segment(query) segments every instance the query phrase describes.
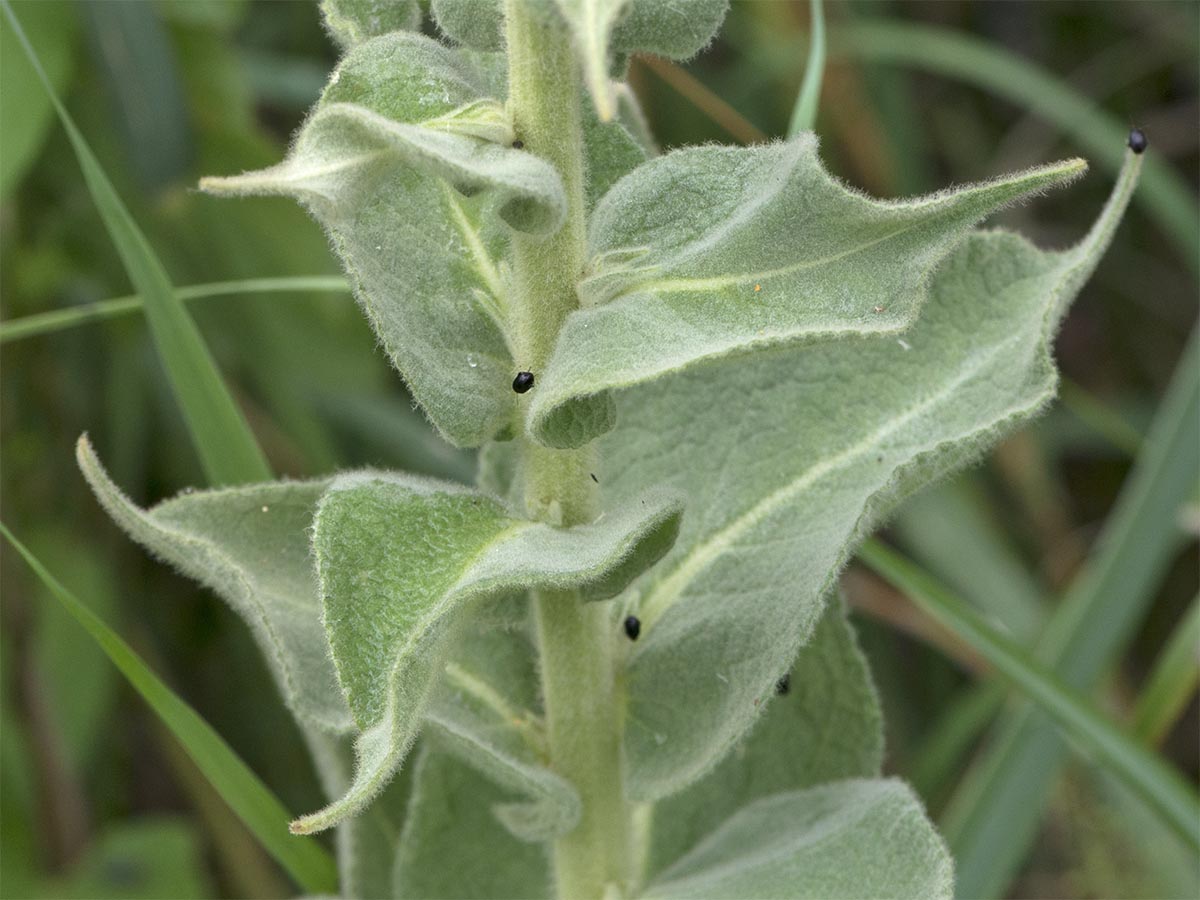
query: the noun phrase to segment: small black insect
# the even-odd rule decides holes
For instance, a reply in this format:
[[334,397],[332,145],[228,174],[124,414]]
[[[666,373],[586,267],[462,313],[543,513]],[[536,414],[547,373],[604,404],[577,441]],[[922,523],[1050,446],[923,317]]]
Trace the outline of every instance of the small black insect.
[[635,616],[627,616],[623,623],[625,632],[627,636],[630,640],[636,640],[640,634],[641,624],[640,620]]
[[518,150],[523,149],[524,145],[522,141],[518,139],[512,142],[512,148]]
[[790,687],[790,673],[786,673],[776,682],[776,693],[780,695],[785,695],[789,693]]
[[597,478],[594,473],[589,473],[591,478],[594,482],[598,484],[599,483]]
[[523,371],[517,374],[514,379],[512,385],[514,391],[519,394],[525,393],[533,387],[535,379],[533,372]]
[[1128,147],[1136,154],[1141,154],[1148,148],[1148,139],[1145,133],[1139,128],[1134,128],[1129,132],[1128,143]]

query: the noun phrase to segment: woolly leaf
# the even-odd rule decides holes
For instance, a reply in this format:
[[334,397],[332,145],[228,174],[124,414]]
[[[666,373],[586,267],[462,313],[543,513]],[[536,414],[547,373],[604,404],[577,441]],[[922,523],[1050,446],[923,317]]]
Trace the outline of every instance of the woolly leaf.
[[185,492],[146,511],[133,504],[108,477],[85,436],[76,448],[80,468],[107,513],[135,540],[157,556],[217,593],[248,623],[274,675],[284,699],[300,721],[331,732],[347,732],[354,727],[331,662],[313,579],[307,532],[319,497],[330,483],[326,480],[273,483],[207,491]]
[[[699,777],[719,760],[753,722],[763,698],[809,636],[838,571],[859,541],[904,497],[969,460],[1041,409],[1053,395],[1057,381],[1049,345],[1061,316],[1106,247],[1136,181],[1136,159],[1128,165],[1099,221],[1081,244],[1063,252],[1042,252],[1018,236],[1001,232],[974,234],[937,270],[922,317],[904,336],[821,343],[757,354],[751,363],[724,359],[629,393],[622,401],[619,428],[600,443],[606,496],[618,503],[653,484],[687,490],[689,514],[671,554],[640,584],[630,603],[642,619],[642,634],[627,665],[628,714],[624,740],[631,794],[640,801],[668,795]],[[711,690],[712,672],[726,673],[729,689]]]
[[[767,709],[753,731],[705,777],[682,792],[659,801],[654,808],[646,871],[650,879],[690,850],[742,806],[768,795],[812,787],[826,782],[855,777],[876,777],[880,772],[883,748],[882,721],[878,700],[866,664],[840,602],[831,603],[788,674],[788,692],[761,698]],[[728,690],[729,676],[721,672],[707,674],[711,691]]]
[[928,900],[953,896],[953,866],[948,852],[910,788],[895,780],[849,780],[804,790],[777,794],[755,801],[736,813],[657,879],[642,893],[647,900],[720,897],[726,900],[754,900],[758,898],[910,898]]
[[[337,829],[335,844],[341,895],[346,898],[392,897],[392,885],[397,853],[397,840],[406,817],[413,781],[410,771],[401,771],[371,806],[361,814],[342,822]],[[345,792],[352,781],[354,756],[352,742],[348,737],[309,732],[305,736],[326,797],[333,800]]]
[[630,0],[627,13],[613,32],[612,45],[615,51],[626,56],[635,53],[645,53],[680,60],[689,59],[709,45],[719,30],[729,7],[728,0],[678,0],[669,3],[658,0]]
[[[608,72],[621,69],[620,60],[639,52],[679,59],[689,59],[709,44],[718,31],[728,9],[728,0],[601,0],[592,3],[580,0],[532,0],[533,11],[547,21],[553,21],[556,9],[572,32],[587,82],[599,111],[605,102],[612,111],[612,87],[607,82]],[[431,9],[439,28],[452,39],[467,46],[482,50],[501,50],[504,45],[504,21],[503,0],[432,0]]]
[[321,0],[321,9],[326,26],[331,35],[342,49],[349,49],[371,38],[394,31],[408,31],[419,30],[421,23],[421,10],[418,0]]
[[538,713],[540,688],[533,649],[526,631],[524,617],[527,605],[524,597],[505,597],[493,604],[497,611],[520,611],[518,618],[485,615],[476,620],[446,663],[441,688],[433,699],[426,715],[425,741],[451,754],[514,795],[492,809],[499,820],[516,836],[527,841],[545,841],[570,830],[577,823],[581,811],[579,795],[571,784],[547,768],[547,751],[543,724]]
[[432,16],[442,33],[457,43],[474,49],[486,51],[501,51],[504,47],[504,29],[505,15],[502,0],[431,0],[430,9]]
[[406,900],[479,897],[496,900],[534,900],[551,897],[551,879],[544,847],[515,839],[502,828],[489,810],[506,799],[502,791],[482,776],[445,753],[422,750],[415,765],[414,793],[399,843],[393,896]]
[[642,164],[652,153],[652,145],[647,144],[648,137],[636,98],[626,89],[618,94],[618,121],[602,123],[591,110],[584,110],[583,117],[585,168],[585,205],[589,213],[615,183]]
[[[537,588],[619,591],[647,565],[667,551],[679,525],[680,505],[674,495],[648,493],[595,523],[566,529],[512,519],[497,501],[456,485],[390,474],[359,473],[337,477],[318,505],[313,538],[325,623],[338,678],[361,733],[356,741],[357,773],[345,797],[292,825],[300,833],[322,830],[363,809],[397,769],[415,735],[453,637],[466,618],[471,601]],[[624,582],[615,581],[614,573],[624,573]]]
[[605,419],[582,412],[604,402],[602,391],[635,386],[713,358],[779,344],[839,336],[898,332],[912,324],[926,298],[929,275],[976,222],[1008,203],[1076,177],[1086,166],[1077,159],[978,185],[910,201],[880,202],[850,191],[829,175],[818,161],[816,138],[809,132],[789,142],[750,148],[704,147],[683,149],[647,163],[617,184],[598,205],[590,223],[590,273],[578,287],[583,308],[569,316],[528,411],[534,437],[554,447],[576,446],[592,437],[579,427],[580,421]]
[[445,437],[456,445],[475,446],[505,430],[513,419],[512,362],[505,336],[506,287],[501,263],[507,226],[542,234],[559,227],[566,204],[558,174],[547,162],[511,147],[512,132],[502,105],[503,79],[493,62],[462,54],[419,35],[396,32],[357,45],[344,58],[283,163],[263,171],[230,178],[204,178],[202,188],[217,193],[287,194],[298,198],[327,229],[353,283],[357,297],[410,390]]

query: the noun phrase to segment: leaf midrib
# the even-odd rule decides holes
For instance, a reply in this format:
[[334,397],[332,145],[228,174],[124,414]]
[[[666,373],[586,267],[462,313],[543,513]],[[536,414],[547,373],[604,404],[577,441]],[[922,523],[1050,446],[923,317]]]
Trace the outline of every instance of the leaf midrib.
[[781,487],[769,493],[729,524],[696,546],[682,558],[673,571],[650,590],[640,610],[643,630],[650,629],[679,598],[690,583],[705,569],[733,545],[738,538],[824,476],[846,467],[869,452],[881,441],[923,413],[943,402],[959,387],[976,375],[1012,344],[1024,338],[1022,332],[1017,332],[979,356],[939,391],[897,416],[841,452],[818,462]]

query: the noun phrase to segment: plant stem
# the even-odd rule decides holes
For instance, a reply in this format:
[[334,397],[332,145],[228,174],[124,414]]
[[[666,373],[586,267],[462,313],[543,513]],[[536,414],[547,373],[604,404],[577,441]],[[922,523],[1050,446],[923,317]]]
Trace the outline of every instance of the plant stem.
[[508,0],[509,108],[515,134],[526,150],[550,162],[561,176],[568,204],[567,218],[560,230],[546,239],[517,234],[513,238],[513,336],[518,365],[535,374],[544,367],[566,315],[577,307],[576,286],[584,261],[583,157],[579,73],[568,35],[559,23],[543,23],[524,0]]
[[574,784],[583,802],[579,826],[555,842],[553,858],[557,895],[565,900],[599,900],[603,896],[628,896],[629,878],[631,809],[623,796],[619,723],[613,681],[611,620],[604,604],[581,602],[577,593],[535,592],[535,605],[548,735],[552,767]]
[[[554,844],[553,859],[557,895],[572,900],[588,900],[628,893],[630,805],[624,799],[619,715],[614,684],[611,620],[605,605],[584,603],[577,592],[536,591],[533,596],[551,767],[577,787],[582,803],[581,822]],[[548,359],[564,319],[578,304],[575,287],[584,264],[583,143],[580,72],[566,31],[559,23],[542,21],[525,0],[506,0],[509,65],[509,108],[516,135],[526,150],[548,160],[560,173],[568,202],[567,220],[559,231],[544,240],[514,235],[511,323],[517,365],[537,375]],[[596,489],[589,473],[595,470],[593,449],[555,451],[522,439],[521,450],[526,512],[530,518],[565,526],[591,521],[597,513]]]

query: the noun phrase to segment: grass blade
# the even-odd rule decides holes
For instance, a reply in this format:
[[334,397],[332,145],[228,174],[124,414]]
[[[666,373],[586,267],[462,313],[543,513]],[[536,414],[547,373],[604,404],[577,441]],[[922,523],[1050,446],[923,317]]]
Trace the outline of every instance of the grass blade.
[[[1152,600],[1155,586],[1186,536],[1178,524],[1178,511],[1192,495],[1200,458],[1200,362],[1200,340],[1193,334],[1132,472],[1124,486],[1095,551],[1046,626],[1036,655],[1074,690],[1091,691],[1127,645]],[[1066,749],[1044,715],[1027,707],[1009,717],[989,749],[962,782],[942,824],[958,863],[959,889],[964,897],[989,897],[1001,894],[1028,851]]]
[[[141,311],[144,306],[142,296],[136,294],[39,313],[0,323],[0,344],[54,333],[90,323],[118,317]],[[342,276],[296,276],[284,277],[245,279],[192,285],[174,289],[175,297],[182,302],[245,294],[286,293],[290,294],[344,292],[350,291],[348,283]]]
[[[1090,100],[1038,66],[982,40],[939,27],[886,21],[863,21],[838,28],[835,49],[864,61],[913,67],[960,80],[1010,100],[1022,108],[1055,123],[1063,132],[1071,136],[1099,164],[1115,174],[1121,168],[1129,125],[1096,108]],[[1184,261],[1195,271],[1199,265],[1195,248],[1200,242],[1200,211],[1185,181],[1163,161],[1148,154],[1136,198],[1176,246]]]
[[788,126],[787,137],[792,137],[800,132],[814,130],[819,103],[826,58],[825,29],[822,0],[810,0],[810,46],[801,88]]
[[268,851],[305,891],[311,894],[334,893],[337,886],[336,866],[331,856],[313,839],[292,836],[287,829],[291,816],[281,803],[211,727],[190,706],[171,691],[121,638],[51,575],[40,562],[1,522],[0,532],[25,560],[38,577],[96,642],[169,729],[220,795]]
[[153,338],[209,482],[214,485],[270,480],[272,472],[245,419],[229,393],[204,342],[174,290],[163,267],[104,172],[51,85],[7,0],[3,0],[3,11],[50,98],[73,147],[93,199],[136,291],[141,295]]
[[979,610],[1004,626],[1008,633],[1020,638],[1034,636],[1046,616],[1045,590],[1020,557],[1018,550],[988,513],[985,498],[979,496],[973,479],[962,478],[921,493],[907,502],[892,527],[902,547],[919,564]]
[[1136,705],[1133,730],[1136,735],[1148,744],[1157,745],[1174,724],[1200,681],[1200,595],[1193,602],[1185,617],[1177,627],[1159,658]]
[[859,551],[859,558],[906,595],[923,610],[963,639],[1051,716],[1060,726],[1153,808],[1174,831],[1200,853],[1200,837],[1196,826],[1200,819],[1200,799],[1189,785],[1158,757],[1121,732],[1046,669],[1033,661],[1015,641],[1008,639],[987,625],[972,609],[913,564],[877,541],[870,541]]

